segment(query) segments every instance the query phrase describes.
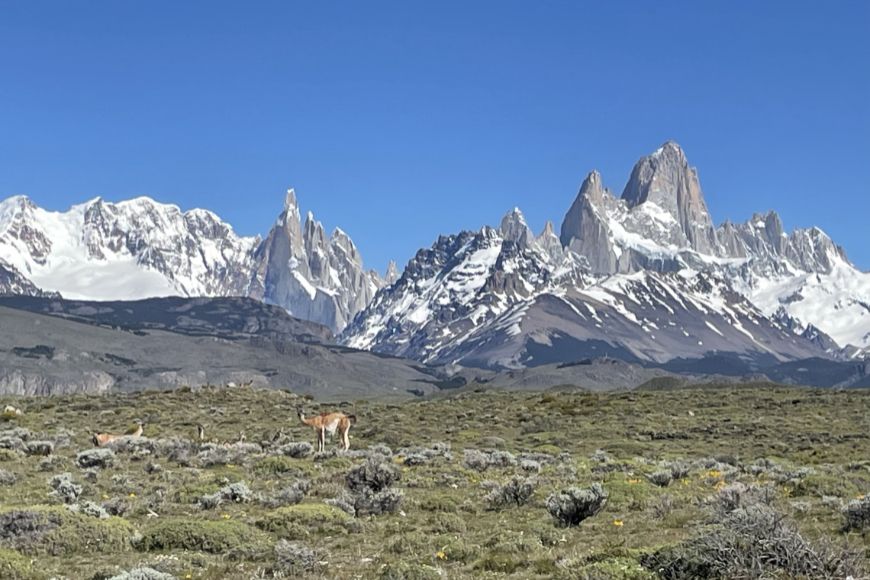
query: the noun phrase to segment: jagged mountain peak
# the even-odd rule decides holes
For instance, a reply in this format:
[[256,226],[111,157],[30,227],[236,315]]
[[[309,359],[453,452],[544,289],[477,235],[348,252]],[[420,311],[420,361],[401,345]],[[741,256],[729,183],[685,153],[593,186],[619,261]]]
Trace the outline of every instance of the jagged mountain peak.
[[294,188],[290,188],[286,190],[283,208],[284,213],[291,213],[295,211],[296,215],[299,213],[299,208],[297,200],[296,193]]
[[681,161],[685,161],[685,154],[681,146],[675,140],[667,140],[657,149],[649,157],[659,158],[666,157],[671,157]]
[[705,254],[715,254],[719,246],[713,222],[706,205],[696,170],[690,167],[683,151],[674,141],[668,141],[652,154],[641,158],[635,165],[621,197],[630,209],[647,204],[652,204],[668,213],[679,225],[691,248]]
[[[611,195],[597,171],[588,173],[562,222],[558,239],[551,222],[533,239],[518,208],[505,214],[499,228],[440,237],[431,248],[419,251],[396,284],[381,291],[342,336],[347,344],[430,361],[508,367],[574,360],[581,356],[613,355],[634,360],[660,361],[679,356],[694,358],[721,352],[779,360],[812,356],[841,356],[832,343],[870,345],[870,278],[846,264],[842,251],[817,229],[798,230],[787,236],[776,212],[757,213],[747,224],[724,223],[718,230],[713,227],[697,174],[679,144],[670,140],[636,163],[620,199]],[[773,315],[776,306],[784,308],[796,321],[787,324]],[[823,302],[826,315],[814,307]],[[508,243],[528,239],[528,244]]]
[[394,260],[390,260],[389,262],[383,279],[386,286],[391,286],[397,281],[399,277],[398,266]]
[[585,197],[589,198],[594,202],[599,202],[606,195],[610,195],[610,192],[604,187],[602,175],[596,170],[589,172],[582,183],[579,191],[577,197]]
[[45,211],[23,196],[0,201],[0,292],[59,292],[66,298],[106,300],[133,299],[171,295],[194,296],[249,296],[282,306],[296,316],[328,325],[337,332],[366,304],[383,282],[379,275],[363,270],[360,253],[347,235],[338,228],[329,239],[322,226],[309,211],[303,229],[295,190],[286,191],[282,212],[266,239],[238,236],[229,225],[208,209],[181,210],[177,205],[167,204],[142,196],[113,203],[98,197],[61,212]]
[[515,207],[503,217],[500,224],[499,230],[504,239],[514,242],[522,246],[527,246],[534,238],[533,234],[527,223],[523,214],[518,207]]

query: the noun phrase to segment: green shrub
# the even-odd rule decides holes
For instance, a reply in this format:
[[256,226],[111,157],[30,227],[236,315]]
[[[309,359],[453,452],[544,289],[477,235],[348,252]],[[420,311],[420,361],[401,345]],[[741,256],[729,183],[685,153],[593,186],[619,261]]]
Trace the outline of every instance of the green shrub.
[[270,456],[261,460],[255,464],[254,469],[255,473],[262,475],[272,475],[285,474],[289,473],[297,477],[303,476],[304,472],[299,467],[299,461],[286,456]]
[[134,530],[130,523],[116,517],[98,519],[57,506],[36,506],[25,509],[8,509],[0,515],[0,543],[18,550],[29,555],[48,554],[53,555],[66,555],[76,553],[101,552],[110,553],[124,551],[130,548]]
[[420,509],[425,511],[454,513],[458,511],[459,505],[459,501],[454,497],[442,492],[436,492],[420,499],[419,504]]
[[170,518],[155,523],[145,530],[138,544],[139,548],[146,551],[163,550],[187,550],[229,555],[234,558],[248,558],[263,557],[272,547],[270,539],[263,533],[242,522],[231,520],[213,520]]
[[605,580],[603,579],[636,580],[656,580],[658,577],[653,573],[645,568],[636,560],[629,558],[614,558],[593,563],[583,568],[581,577]]
[[442,577],[438,570],[432,566],[421,564],[406,562],[392,562],[385,565],[381,572],[380,576],[381,580],[437,580]]
[[303,539],[313,534],[324,534],[347,533],[347,525],[351,520],[349,516],[339,508],[321,503],[305,503],[279,508],[269,513],[257,523],[258,527],[286,539],[295,540]]
[[529,563],[525,557],[493,550],[487,552],[478,560],[474,564],[474,569],[480,571],[492,572],[504,574],[513,574],[519,570],[524,569]]
[[0,549],[0,578],[12,580],[21,580],[33,578],[34,574],[31,566],[30,559],[13,550],[5,549]]

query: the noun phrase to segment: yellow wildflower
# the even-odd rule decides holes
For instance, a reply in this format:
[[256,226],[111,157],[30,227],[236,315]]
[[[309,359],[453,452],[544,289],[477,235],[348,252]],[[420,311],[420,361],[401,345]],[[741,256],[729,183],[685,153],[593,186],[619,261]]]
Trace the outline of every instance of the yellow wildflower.
[[618,527],[622,527],[624,524],[624,522],[623,521],[619,519],[616,519],[612,522],[614,526]]
[[128,497],[131,498],[136,498],[136,494],[134,492],[130,492],[132,493],[129,493]]
[[446,552],[442,549],[435,553],[436,557],[440,560],[447,560],[447,556]]

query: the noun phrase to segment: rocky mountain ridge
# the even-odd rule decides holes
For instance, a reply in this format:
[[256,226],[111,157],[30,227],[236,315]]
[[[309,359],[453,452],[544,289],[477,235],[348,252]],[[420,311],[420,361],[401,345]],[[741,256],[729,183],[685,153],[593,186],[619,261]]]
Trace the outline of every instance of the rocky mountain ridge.
[[717,357],[726,352],[744,357],[750,369],[802,358],[863,359],[870,348],[870,275],[852,266],[843,250],[817,227],[787,232],[776,212],[758,213],[745,223],[713,225],[697,173],[678,144],[670,141],[636,163],[619,198],[610,191],[598,171],[589,172],[557,230],[551,221],[535,236],[518,207],[506,213],[498,226],[440,236],[430,248],[420,249],[402,273],[392,262],[384,276],[364,268],[360,252],[348,235],[337,227],[330,235],[310,212],[303,221],[294,190],[288,190],[280,216],[265,238],[240,236],[214,213],[198,209],[186,211],[142,197],[113,204],[97,198],[63,212],[47,212],[22,195],[0,202],[0,293],[96,300],[131,300],[162,296],[248,297],[282,307],[293,316],[326,325],[345,345],[440,364],[512,369],[606,355],[644,363],[664,364],[668,359]]
[[[47,212],[22,195],[0,201],[0,293],[32,295],[58,294],[70,299],[129,300],[165,296],[247,296],[284,307],[295,316],[323,324],[335,331],[342,329],[385,282],[376,272],[364,270],[361,256],[349,236],[338,228],[329,237],[310,212],[303,227],[294,190],[288,190],[282,214],[266,238],[240,236],[214,213],[199,208],[183,212],[175,205],[158,203],[146,196],[113,204],[97,198],[63,212]],[[395,266],[387,277],[396,277]]]
[[779,216],[773,211],[737,225],[727,222],[716,228],[706,206],[697,171],[689,165],[682,148],[669,141],[636,164],[620,198],[613,196],[596,170],[588,174],[562,222],[558,239],[551,222],[535,237],[518,207],[505,214],[500,227],[440,237],[431,248],[419,251],[396,284],[382,290],[340,337],[348,345],[406,356],[433,363],[515,368],[605,354],[631,360],[661,363],[680,356],[698,358],[730,352],[758,362],[791,360],[809,357],[862,358],[870,342],[870,276],[853,267],[840,247],[818,228],[800,229],[786,235]]

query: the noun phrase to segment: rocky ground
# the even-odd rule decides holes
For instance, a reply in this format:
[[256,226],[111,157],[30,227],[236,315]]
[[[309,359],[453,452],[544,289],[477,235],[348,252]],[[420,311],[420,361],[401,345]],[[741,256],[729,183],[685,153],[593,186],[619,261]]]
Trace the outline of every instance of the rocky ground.
[[[364,401],[317,403],[284,391],[243,388],[216,388],[92,396],[0,399],[22,411],[4,413],[0,433],[0,578],[35,578],[518,578],[867,577],[870,546],[870,391],[786,389],[751,385],[669,389],[604,394],[575,391],[534,393],[468,390],[395,404]],[[312,453],[313,432],[295,419],[299,403],[309,412],[338,409],[357,415],[349,452],[336,452],[334,439],[323,454]],[[146,422],[144,435],[95,450],[90,441],[92,430],[124,433],[138,418]],[[196,441],[196,423],[205,425],[205,442]]]

